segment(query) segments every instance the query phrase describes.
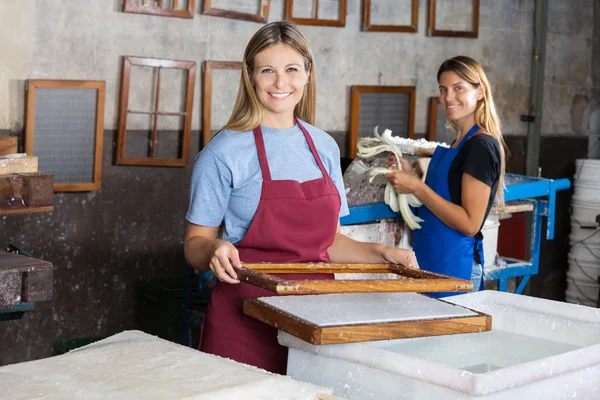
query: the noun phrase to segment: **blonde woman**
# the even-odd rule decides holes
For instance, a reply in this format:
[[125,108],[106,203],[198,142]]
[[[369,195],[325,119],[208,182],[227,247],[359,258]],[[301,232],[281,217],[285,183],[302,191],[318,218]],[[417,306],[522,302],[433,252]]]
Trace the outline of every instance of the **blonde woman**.
[[[185,246],[187,263],[200,270],[211,270],[218,279],[205,315],[201,335],[200,350],[263,368],[272,372],[286,374],[287,350],[276,342],[276,329],[242,314],[243,299],[272,295],[272,293],[239,281],[236,272],[243,262],[255,263],[262,262],[284,263],[301,262],[373,263],[390,262],[417,268],[414,252],[373,243],[359,243],[339,233],[339,218],[348,213],[340,166],[339,150],[334,140],[322,130],[312,126],[315,114],[315,66],[312,53],[305,38],[293,23],[283,21],[266,24],[250,39],[244,55],[240,86],[235,106],[228,123],[200,153],[193,171]],[[288,279],[333,279],[332,275],[282,275]],[[217,239],[217,230],[224,220],[223,240]]]
[[[446,112],[447,121],[457,135],[450,148],[437,148],[431,160],[424,183],[420,180],[407,162],[402,160],[402,171],[395,169],[386,176],[398,192],[415,194],[425,205],[418,210],[418,214],[423,220],[422,229],[414,231],[414,248],[420,268],[473,281],[474,290],[479,290],[482,280],[482,271],[484,263],[481,229],[495,199],[501,199],[504,182],[505,158],[504,143],[488,80],[481,66],[474,59],[464,56],[458,56],[443,62],[438,71],[439,99]],[[450,295],[459,293],[441,293],[434,296]]]

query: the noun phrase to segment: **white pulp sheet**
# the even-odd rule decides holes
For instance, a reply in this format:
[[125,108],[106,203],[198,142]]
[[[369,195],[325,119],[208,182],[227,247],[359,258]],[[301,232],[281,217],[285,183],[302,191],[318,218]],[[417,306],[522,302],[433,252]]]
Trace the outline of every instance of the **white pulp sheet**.
[[208,354],[163,340],[139,331],[126,331],[101,341],[66,354],[45,359],[0,367],[0,398],[19,399],[42,399],[47,400],[62,399],[195,399],[226,400],[251,399],[262,400],[283,399],[294,400],[317,399],[316,393],[331,393],[331,389],[325,389],[230,360]]
[[460,306],[450,304],[416,293],[345,293],[343,294],[309,295],[301,296],[284,296],[260,298],[261,301],[293,316],[321,327],[344,325],[351,325],[438,319],[460,317],[477,316],[477,314]]

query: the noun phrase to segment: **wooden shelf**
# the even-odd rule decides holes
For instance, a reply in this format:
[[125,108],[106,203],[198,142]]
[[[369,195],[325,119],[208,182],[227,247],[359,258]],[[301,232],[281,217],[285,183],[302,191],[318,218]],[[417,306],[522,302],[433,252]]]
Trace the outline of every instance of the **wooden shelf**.
[[44,207],[28,207],[12,209],[0,209],[0,216],[7,215],[14,215],[29,214],[38,213],[53,212],[53,206],[46,206]]
[[509,214],[523,212],[532,212],[534,208],[534,203],[530,201],[526,201],[513,201],[505,202],[504,206],[493,205],[490,211],[490,214],[498,214],[505,213]]

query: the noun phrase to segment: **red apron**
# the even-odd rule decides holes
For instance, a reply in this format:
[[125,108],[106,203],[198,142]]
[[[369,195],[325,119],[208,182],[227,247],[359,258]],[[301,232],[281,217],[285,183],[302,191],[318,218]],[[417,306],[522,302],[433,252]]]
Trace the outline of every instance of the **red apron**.
[[[311,138],[305,128],[297,122],[324,177],[301,183],[293,180],[272,180],[260,126],[253,131],[263,179],[261,195],[256,213],[246,234],[237,247],[242,262],[253,263],[267,262],[278,263],[313,262],[330,262],[327,250],[333,243],[339,219],[340,201],[339,192],[325,169]],[[242,309],[243,301],[248,298],[274,296],[272,292],[244,283],[232,284],[217,282],[212,291],[212,297],[206,311],[201,334],[199,350],[259,367],[271,372],[285,374],[287,365],[287,349],[277,343],[277,329],[244,314]],[[280,274],[284,279],[334,279],[332,274]]]

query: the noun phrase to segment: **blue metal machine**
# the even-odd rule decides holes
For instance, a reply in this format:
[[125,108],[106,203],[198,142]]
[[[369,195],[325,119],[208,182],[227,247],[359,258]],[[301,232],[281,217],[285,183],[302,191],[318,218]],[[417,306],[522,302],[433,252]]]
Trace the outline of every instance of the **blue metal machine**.
[[[542,225],[543,217],[547,218],[546,238],[551,241],[554,237],[554,227],[556,200],[556,191],[570,189],[570,181],[566,179],[553,180],[512,174],[506,174],[506,188],[504,192],[504,198],[506,202],[519,200],[533,203],[533,223],[531,235],[531,261],[518,260],[510,258],[502,257],[503,264],[484,269],[484,280],[498,280],[498,291],[507,291],[507,282],[509,278],[522,277],[515,293],[521,294],[531,276],[538,273],[542,232]],[[341,218],[341,225],[351,225],[389,218],[396,218],[400,215],[394,212],[384,202],[350,207],[350,215]]]

